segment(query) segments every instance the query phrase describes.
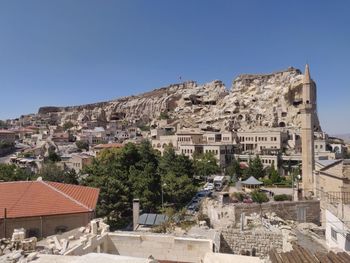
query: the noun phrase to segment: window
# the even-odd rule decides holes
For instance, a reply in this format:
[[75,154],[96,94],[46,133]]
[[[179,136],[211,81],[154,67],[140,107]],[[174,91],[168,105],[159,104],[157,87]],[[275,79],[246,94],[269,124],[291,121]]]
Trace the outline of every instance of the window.
[[333,240],[337,241],[337,233],[335,229],[331,228],[331,236]]
[[31,237],[35,237],[39,238],[40,237],[39,234],[40,233],[39,228],[30,228],[30,229],[25,232],[27,232],[27,236]]
[[57,226],[55,229],[55,233],[57,234],[61,234],[67,231],[68,227],[66,226],[60,225],[62,226]]

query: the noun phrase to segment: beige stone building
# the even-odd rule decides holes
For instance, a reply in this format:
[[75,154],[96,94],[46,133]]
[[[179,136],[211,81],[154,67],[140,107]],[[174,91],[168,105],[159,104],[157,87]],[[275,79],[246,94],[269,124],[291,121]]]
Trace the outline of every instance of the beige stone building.
[[242,152],[254,154],[259,154],[263,151],[268,150],[283,150],[283,148],[286,144],[288,140],[288,133],[280,130],[267,130],[265,131],[252,131],[238,132],[237,135],[239,143],[241,147]]
[[341,199],[345,202],[350,203],[350,160],[320,160],[316,161],[315,170],[315,186],[317,195],[320,196],[325,193],[332,198]]
[[74,169],[76,173],[79,173],[83,168],[92,163],[94,156],[90,155],[86,153],[74,153],[68,159],[64,161],[64,165],[65,167],[70,169]]
[[162,132],[158,134],[155,130],[152,137],[152,146],[156,149],[163,153],[165,148],[168,146],[172,146],[178,154],[183,154],[191,158],[196,154],[211,153],[215,156],[219,165],[223,168],[227,166],[231,161],[234,155],[235,151],[235,138],[234,133],[230,132],[225,132],[221,133],[217,132],[201,132],[194,130],[181,130],[174,135],[159,135],[164,133]]

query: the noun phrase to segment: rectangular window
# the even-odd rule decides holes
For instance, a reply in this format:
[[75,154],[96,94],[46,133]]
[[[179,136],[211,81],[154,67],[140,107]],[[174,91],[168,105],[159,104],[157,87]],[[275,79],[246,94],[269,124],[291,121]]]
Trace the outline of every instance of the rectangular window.
[[331,236],[333,240],[337,241],[337,233],[335,229],[331,228]]

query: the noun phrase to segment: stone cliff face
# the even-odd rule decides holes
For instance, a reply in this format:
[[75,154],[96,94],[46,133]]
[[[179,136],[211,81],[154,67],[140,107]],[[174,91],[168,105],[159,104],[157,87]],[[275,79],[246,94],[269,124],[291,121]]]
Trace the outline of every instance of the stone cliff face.
[[[68,120],[83,122],[97,120],[103,122],[113,120],[122,120],[126,122],[144,125],[156,124],[161,114],[167,113],[171,122],[178,123],[184,127],[199,127],[203,129],[232,130],[246,130],[264,127],[287,127],[297,130],[300,126],[299,107],[301,100],[303,75],[299,69],[289,68],[287,70],[263,75],[240,75],[233,82],[232,88],[229,92],[222,82],[217,80],[201,85],[191,81],[173,85],[135,96],[126,97],[107,102],[69,107],[41,107],[38,114],[57,113],[59,117],[59,121],[63,123]],[[315,128],[320,130],[318,119],[316,118]]]

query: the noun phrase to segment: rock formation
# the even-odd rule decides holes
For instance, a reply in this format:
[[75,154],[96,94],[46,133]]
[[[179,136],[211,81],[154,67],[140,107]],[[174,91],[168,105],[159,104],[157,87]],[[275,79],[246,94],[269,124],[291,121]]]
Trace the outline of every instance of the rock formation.
[[[300,126],[299,106],[302,101],[302,84],[303,76],[300,70],[291,67],[286,70],[269,74],[243,75],[238,76],[233,82],[231,90],[227,90],[222,82],[217,80],[201,85],[191,81],[172,85],[139,95],[120,98],[112,101],[71,107],[40,107],[38,114],[58,114],[58,121],[62,123],[69,120],[75,122],[123,120],[128,123],[139,125],[149,125],[156,124],[159,118],[169,118],[169,122],[179,124],[183,127],[199,127],[203,129],[224,130],[244,130],[277,127],[286,127],[297,130]],[[318,119],[316,118],[316,130],[320,130]]]

